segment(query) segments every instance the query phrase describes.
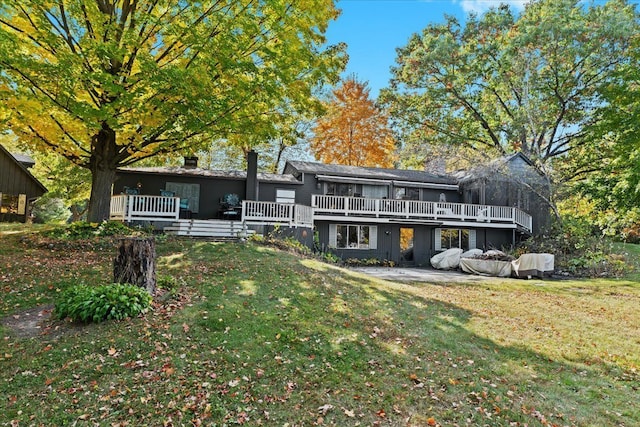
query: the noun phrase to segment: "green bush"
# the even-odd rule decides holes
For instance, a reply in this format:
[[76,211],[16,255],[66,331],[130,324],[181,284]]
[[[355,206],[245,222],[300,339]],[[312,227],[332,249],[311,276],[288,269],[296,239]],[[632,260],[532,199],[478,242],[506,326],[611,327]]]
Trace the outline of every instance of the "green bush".
[[139,234],[141,230],[132,228],[118,221],[106,221],[99,223],[92,223],[79,221],[73,223],[68,226],[54,229],[46,233],[49,237],[64,239],[86,239],[99,236],[114,236],[119,235],[126,236],[134,234]]
[[370,258],[364,259],[350,258],[345,261],[345,265],[352,266],[373,266],[392,267],[396,264],[392,261],[386,260],[381,260],[377,258]]
[[35,223],[65,223],[71,214],[69,209],[64,204],[63,200],[55,197],[49,197],[45,195],[36,201],[32,211],[33,219]]
[[330,252],[325,252],[321,254],[322,258],[325,262],[332,263],[336,263],[340,262],[341,259],[336,255]]
[[550,253],[555,255],[555,270],[577,276],[585,277],[608,276],[620,276],[631,271],[631,267],[626,262],[624,258],[615,253],[611,239],[605,238],[600,230],[584,218],[565,216],[562,226],[554,225],[549,232],[526,241],[516,250],[515,257],[527,252],[538,253]]
[[129,284],[115,284],[95,286],[80,284],[67,289],[60,294],[55,304],[54,314],[60,319],[70,318],[74,321],[89,322],[98,322],[111,319],[118,320],[136,316],[147,311],[151,305],[152,297],[145,289]]

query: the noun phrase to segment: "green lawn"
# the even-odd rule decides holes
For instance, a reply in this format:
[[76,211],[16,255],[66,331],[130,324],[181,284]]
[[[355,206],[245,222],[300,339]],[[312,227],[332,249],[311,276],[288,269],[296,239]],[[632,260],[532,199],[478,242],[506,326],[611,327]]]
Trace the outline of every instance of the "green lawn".
[[[6,327],[0,329],[0,425],[97,425],[112,426],[163,425],[372,426],[468,426],[640,426],[640,284],[633,280],[525,281],[475,285],[402,284],[378,280],[311,259],[252,244],[225,244],[171,239],[158,243],[158,275],[175,277],[183,285],[178,297],[157,302],[153,311],[140,318],[81,327],[52,323],[44,335],[19,339]],[[16,227],[0,226],[0,316],[16,320],[25,309],[51,303],[58,292],[74,283],[109,283],[114,246],[105,240],[50,244],[12,232]]]

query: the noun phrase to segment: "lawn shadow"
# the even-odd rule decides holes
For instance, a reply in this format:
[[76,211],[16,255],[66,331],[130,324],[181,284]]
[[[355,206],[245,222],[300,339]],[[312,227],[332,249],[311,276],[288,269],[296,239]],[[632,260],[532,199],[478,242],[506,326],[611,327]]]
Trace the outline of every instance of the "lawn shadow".
[[[429,296],[420,285],[374,279],[312,259],[307,259],[260,246],[236,244],[198,244],[187,250],[197,272],[203,301],[184,313],[193,333],[197,329],[205,331],[199,341],[205,349],[215,348],[217,357],[237,377],[244,372],[277,372],[269,381],[296,385],[285,400],[307,409],[326,405],[347,410],[324,414],[325,421],[345,425],[352,411],[364,415],[359,419],[366,424],[382,420],[390,425],[423,425],[429,423],[428,414],[437,413],[441,424],[538,425],[628,425],[640,422],[640,409],[634,397],[638,384],[637,374],[626,372],[615,365],[603,363],[593,365],[554,358],[523,345],[502,345],[473,331],[469,324],[477,313]],[[298,423],[308,424],[315,410],[299,412]],[[281,419],[273,415],[272,422],[291,421],[290,415]]]

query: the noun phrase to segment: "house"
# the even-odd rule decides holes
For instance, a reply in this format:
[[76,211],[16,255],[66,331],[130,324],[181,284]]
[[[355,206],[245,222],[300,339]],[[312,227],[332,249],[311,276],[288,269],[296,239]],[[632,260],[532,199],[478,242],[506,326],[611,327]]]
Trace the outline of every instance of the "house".
[[[332,252],[344,259],[348,258],[389,260],[402,265],[426,265],[434,254],[451,247],[489,249],[512,245],[533,232],[536,220],[527,212],[525,204],[514,205],[511,199],[499,199],[500,194],[512,192],[493,176],[475,171],[456,176],[419,171],[347,166],[298,161],[287,161],[282,174],[257,174],[257,156],[252,152],[248,159],[248,172],[227,172],[206,170],[187,165],[177,168],[128,168],[119,170],[113,196],[112,218],[128,220],[157,220],[156,213],[144,216],[148,208],[140,208],[140,202],[159,212],[158,206],[169,206],[170,212],[163,219],[174,223],[165,230],[175,231],[185,224],[204,226],[205,221],[227,219],[259,232],[266,232],[276,226],[291,233],[310,246],[314,233],[320,250]],[[519,156],[504,160],[508,166],[518,169],[533,167]],[[241,203],[231,211],[227,201],[229,195],[235,195]],[[176,205],[182,201],[188,209],[179,210]],[[126,193],[133,189],[140,190],[140,195]],[[523,192],[520,199],[530,200]]]
[[466,203],[516,207],[532,215],[536,220],[533,224],[532,233],[536,235],[541,234],[550,224],[549,206],[550,192],[550,184],[548,180],[527,156],[519,152],[495,160],[486,165],[479,166],[468,171],[461,171],[455,175],[462,188],[464,202]]
[[26,222],[29,216],[30,207],[33,202],[47,191],[43,184],[41,183],[30,173],[29,168],[35,163],[30,157],[23,155],[12,155],[0,144],[0,222]]

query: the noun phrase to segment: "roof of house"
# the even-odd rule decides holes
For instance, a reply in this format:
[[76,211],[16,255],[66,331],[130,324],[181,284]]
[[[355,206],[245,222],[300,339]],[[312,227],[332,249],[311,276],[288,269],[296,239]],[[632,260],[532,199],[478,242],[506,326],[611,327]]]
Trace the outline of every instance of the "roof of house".
[[467,182],[486,177],[490,175],[494,175],[502,170],[502,174],[511,173],[514,171],[504,169],[505,166],[517,160],[519,160],[529,166],[539,174],[542,174],[536,166],[526,155],[520,152],[517,152],[512,154],[503,156],[492,160],[485,164],[479,165],[471,169],[458,171],[455,175],[459,182]]
[[290,171],[295,174],[304,173],[312,173],[322,175],[357,177],[375,179],[405,181],[426,183],[449,184],[455,185],[457,182],[456,178],[448,175],[436,174],[424,171],[367,167],[350,166],[344,165],[324,164],[315,162],[297,161],[288,161],[284,169],[284,173]]
[[[16,164],[34,183],[38,187],[43,191],[43,193],[48,191],[46,187],[34,176],[31,173],[25,165],[21,160],[19,160],[20,155],[18,155],[18,158],[7,150],[0,144],[0,153],[4,153],[7,158],[16,163]],[[35,163],[29,156],[23,156],[30,158],[31,162]]]
[[11,154],[14,158],[15,159],[26,167],[29,167],[35,165],[35,161],[29,156],[25,154],[17,153],[11,153]]
[[[246,171],[231,171],[213,170],[198,168],[170,167],[127,167],[117,169],[122,172],[163,175],[178,176],[187,176],[207,178],[216,178],[240,180],[245,180],[247,175]],[[293,175],[285,174],[258,173],[257,177],[259,182],[268,182],[288,184],[301,184]]]

